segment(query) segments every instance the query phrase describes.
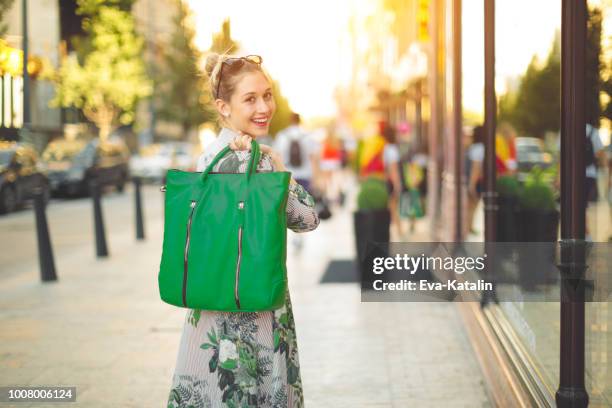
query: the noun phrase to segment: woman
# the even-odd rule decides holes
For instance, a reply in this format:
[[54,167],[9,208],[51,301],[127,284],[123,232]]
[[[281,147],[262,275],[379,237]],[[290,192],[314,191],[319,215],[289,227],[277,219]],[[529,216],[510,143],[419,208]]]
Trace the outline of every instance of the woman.
[[477,234],[478,232],[473,227],[474,216],[480,200],[483,190],[483,165],[485,152],[484,141],[484,128],[480,125],[473,128],[472,141],[466,152],[466,164],[465,168],[467,184],[468,196],[467,226],[469,230],[468,234]]
[[399,211],[399,203],[402,190],[400,171],[400,152],[397,143],[395,130],[389,125],[385,123],[382,130],[382,135],[385,140],[385,143],[382,154],[386,181],[389,194],[389,210],[391,214],[391,219],[392,223],[395,227],[397,240],[401,240],[403,233]]
[[[239,313],[192,310],[187,313],[167,407],[302,407],[303,401],[295,327],[288,290],[285,305],[274,311]],[[213,172],[245,172],[249,160],[251,139],[267,135],[272,117],[276,108],[270,80],[261,67],[261,57],[255,56],[232,58],[222,55],[212,54],[207,58],[206,68],[222,129],[218,137],[199,159],[198,170],[202,171],[225,146],[229,145],[232,150],[215,165]],[[303,187],[291,179],[287,207],[288,228],[299,233],[315,229],[319,222],[312,198]],[[268,146],[261,145],[262,155],[256,171],[286,171],[279,155]]]
[[342,167],[342,158],[341,143],[340,139],[336,136],[334,127],[331,124],[327,129],[325,138],[322,143],[319,164],[320,162],[321,183],[325,198],[330,201],[340,201],[339,177]]

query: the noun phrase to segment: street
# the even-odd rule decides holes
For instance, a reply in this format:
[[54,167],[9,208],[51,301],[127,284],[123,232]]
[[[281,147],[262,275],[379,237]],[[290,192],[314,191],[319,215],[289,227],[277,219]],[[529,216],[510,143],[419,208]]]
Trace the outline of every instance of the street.
[[[91,197],[74,198],[53,198],[47,207],[46,213],[58,274],[61,280],[61,269],[58,264],[67,256],[76,252],[88,253],[95,258],[95,242],[93,218],[93,205]],[[0,281],[16,273],[36,272],[38,263],[35,222],[32,202],[25,208],[11,214],[0,216],[0,228],[3,244],[0,248]],[[109,250],[111,257],[117,246],[107,237],[126,234],[135,234],[134,215],[134,194],[132,185],[128,185],[122,194],[111,189],[102,196],[102,207]],[[157,185],[143,185],[142,192],[145,217],[156,219],[161,217],[163,196]]]
[[[108,229],[109,259],[96,261],[91,233],[90,204],[87,200],[51,203],[48,214],[61,218],[50,221],[52,233],[59,244],[55,244],[59,282],[40,284],[36,259],[34,241],[29,247],[20,249],[21,264],[4,268],[0,288],[0,343],[4,345],[0,358],[0,384],[20,386],[61,385],[77,387],[77,402],[66,406],[101,407],[160,407],[166,404],[186,310],[164,304],[158,297],[157,278],[162,235],[161,202],[158,190],[152,186],[145,189],[147,241],[136,243],[133,230],[131,194],[105,196],[103,205]],[[293,233],[288,238],[288,262],[289,282],[296,323],[306,407],[489,407],[484,380],[455,304],[449,303],[361,303],[359,286],[355,283],[319,283],[330,261],[352,259],[354,255],[351,208],[338,209],[331,219],[321,223],[316,231],[306,234],[301,252],[295,253]],[[24,229],[32,212],[27,210],[3,220],[2,233],[11,225],[10,238],[27,240]],[[3,260],[9,257],[8,250],[4,249]]]

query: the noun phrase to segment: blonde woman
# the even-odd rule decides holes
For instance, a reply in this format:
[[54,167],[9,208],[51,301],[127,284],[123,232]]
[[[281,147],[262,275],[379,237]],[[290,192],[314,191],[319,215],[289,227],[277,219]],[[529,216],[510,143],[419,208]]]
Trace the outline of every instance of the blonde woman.
[[[188,310],[185,322],[167,407],[303,407],[303,397],[295,327],[288,290],[285,305],[278,310],[261,312],[224,312]],[[232,150],[216,164],[213,172],[245,173],[250,156],[251,139],[268,135],[270,123],[276,108],[270,79],[261,67],[262,60],[260,56],[232,57],[212,53],[207,59],[206,71],[210,80],[211,90],[222,128],[217,138],[198,160],[198,171],[202,171],[225,146],[229,145]],[[315,229],[319,223],[313,199],[300,184],[291,179],[287,207],[287,225],[292,231],[303,232]],[[256,171],[286,171],[280,156],[268,146],[261,145],[262,155]]]

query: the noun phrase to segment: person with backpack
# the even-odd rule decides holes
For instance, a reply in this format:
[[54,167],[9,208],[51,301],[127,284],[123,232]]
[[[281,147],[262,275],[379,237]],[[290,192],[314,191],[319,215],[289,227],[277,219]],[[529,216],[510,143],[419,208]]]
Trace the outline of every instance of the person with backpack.
[[[292,112],[290,119],[290,125],[277,134],[274,144],[274,148],[280,155],[287,169],[301,186],[303,186],[314,198],[318,208],[320,205],[320,199],[315,190],[313,181],[314,177],[318,170],[318,158],[317,153],[318,149],[316,143],[301,125],[301,118],[298,113]],[[297,251],[301,250],[304,244],[304,239],[299,233],[292,238],[292,244]],[[322,220],[326,217],[320,217]]]
[[[592,238],[589,226],[589,206],[598,201],[598,189],[597,185],[598,169],[598,164],[604,160],[605,152],[603,143],[601,139],[597,128],[587,123],[585,129],[586,142],[585,145],[585,223],[585,239],[592,242]],[[557,164],[557,177],[554,185],[558,188],[560,187],[560,160]],[[558,147],[560,152],[560,137],[558,140]]]
[[596,203],[599,197],[597,183],[599,163],[603,161],[603,157],[605,153],[604,147],[597,128],[587,123],[586,128],[585,161],[586,170],[585,187],[586,200],[585,207],[586,211],[585,234],[587,240],[592,240],[592,238],[589,227],[588,216],[588,208],[592,203]]
[[291,124],[277,134],[274,144],[274,148],[280,155],[288,171],[290,171],[297,182],[312,194],[312,180],[317,171],[317,149],[316,144],[310,136],[301,126],[301,119],[299,114],[295,112],[291,114]]
[[586,131],[587,139],[585,147],[586,184],[585,189],[587,204],[595,202],[598,200],[597,178],[598,174],[598,164],[605,154],[604,147],[600,137],[598,129],[590,124],[586,124]]

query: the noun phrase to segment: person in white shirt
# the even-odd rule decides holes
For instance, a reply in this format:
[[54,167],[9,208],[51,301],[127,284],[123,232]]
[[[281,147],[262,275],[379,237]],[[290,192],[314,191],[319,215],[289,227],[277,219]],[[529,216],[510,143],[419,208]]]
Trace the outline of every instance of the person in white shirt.
[[312,182],[317,166],[317,148],[316,143],[304,129],[300,125],[301,120],[300,115],[296,113],[292,113],[291,120],[291,125],[278,133],[274,143],[274,150],[278,152],[282,158],[288,171],[292,173],[293,178],[299,183],[308,191],[312,194]]
[[485,153],[484,138],[484,129],[481,125],[474,127],[472,135],[472,141],[466,151],[466,162],[465,169],[468,193],[468,210],[467,212],[468,216],[467,223],[468,233],[477,235],[477,231],[473,227],[474,216],[484,188],[483,183],[483,165]]
[[[274,144],[274,150],[278,152],[285,164],[286,169],[292,173],[292,177],[307,191],[311,194],[314,194],[313,187],[313,176],[317,170],[318,162],[318,148],[316,143],[304,129],[300,125],[301,120],[300,115],[296,113],[292,113],[291,118],[291,125],[279,132],[276,136]],[[293,237],[292,242],[296,250],[300,251],[303,246],[303,238],[301,234],[297,234]]]
[[397,136],[394,128],[388,124],[384,124],[382,131],[382,135],[386,142],[383,151],[383,160],[387,187],[389,194],[389,210],[391,214],[391,222],[395,229],[397,239],[403,238],[403,232],[401,220],[399,212],[399,203],[402,187],[400,173],[400,152],[397,143]]

